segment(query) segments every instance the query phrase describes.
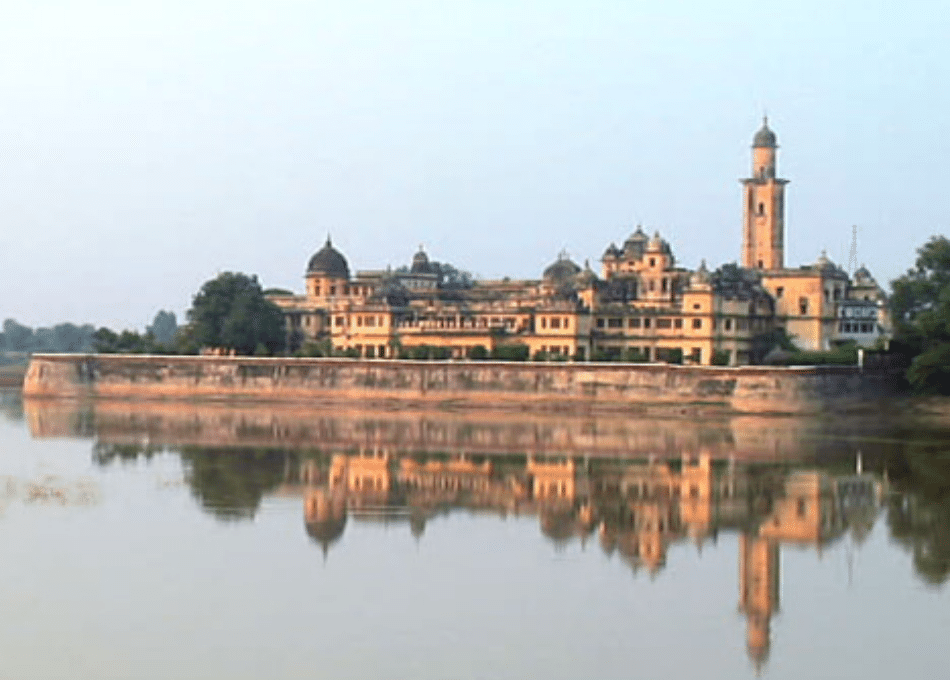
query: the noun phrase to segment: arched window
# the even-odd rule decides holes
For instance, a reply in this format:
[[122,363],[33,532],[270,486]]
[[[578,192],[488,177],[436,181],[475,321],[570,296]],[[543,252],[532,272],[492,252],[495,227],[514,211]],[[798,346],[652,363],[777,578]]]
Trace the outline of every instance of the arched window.
[[765,213],[765,207],[764,202],[759,202],[758,207],[758,214],[760,215],[764,215]]

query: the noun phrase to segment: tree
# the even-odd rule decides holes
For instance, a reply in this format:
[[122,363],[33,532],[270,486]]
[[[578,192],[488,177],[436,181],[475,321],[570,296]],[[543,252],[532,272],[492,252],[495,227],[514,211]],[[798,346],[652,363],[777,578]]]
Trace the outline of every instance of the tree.
[[917,251],[918,255],[915,266],[893,282],[890,304],[897,342],[909,356],[913,357],[907,376],[909,383],[917,392],[950,394],[950,320],[950,240],[943,236],[934,236]]
[[194,297],[188,316],[194,339],[199,346],[229,348],[246,355],[254,354],[262,345],[269,354],[279,353],[285,346],[285,326],[282,312],[276,305],[266,299],[256,276],[248,276],[241,273],[225,272],[205,283]]
[[165,345],[170,345],[173,341],[178,328],[176,315],[172,311],[160,310],[156,315],[151,325],[146,328],[146,333],[150,333],[156,342]]
[[3,323],[3,333],[5,340],[5,348],[10,351],[28,351],[32,349],[33,337],[33,332],[32,328],[22,325],[12,319],[6,319]]

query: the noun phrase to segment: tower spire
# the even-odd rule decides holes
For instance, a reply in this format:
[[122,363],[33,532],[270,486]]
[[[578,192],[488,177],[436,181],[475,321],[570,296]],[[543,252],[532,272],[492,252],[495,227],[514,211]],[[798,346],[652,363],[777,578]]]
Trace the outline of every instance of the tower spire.
[[762,270],[784,269],[784,190],[787,180],[777,178],[777,135],[768,127],[768,113],[763,113],[762,127],[754,134],[752,146],[752,176],[742,180],[744,197],[743,242],[742,261],[744,267]]

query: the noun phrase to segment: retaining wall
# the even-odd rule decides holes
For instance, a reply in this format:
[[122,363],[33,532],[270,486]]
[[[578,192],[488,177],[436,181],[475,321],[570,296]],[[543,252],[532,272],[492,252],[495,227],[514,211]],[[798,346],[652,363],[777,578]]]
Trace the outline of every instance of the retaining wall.
[[24,383],[25,397],[83,397],[134,399],[204,399],[303,402],[359,402],[370,404],[430,405],[535,410],[583,410],[637,413],[701,410],[755,413],[812,413],[833,410],[852,410],[870,406],[896,395],[897,375],[881,371],[863,372],[855,367],[704,367],[644,364],[477,362],[436,362],[379,360],[117,355],[33,355]]

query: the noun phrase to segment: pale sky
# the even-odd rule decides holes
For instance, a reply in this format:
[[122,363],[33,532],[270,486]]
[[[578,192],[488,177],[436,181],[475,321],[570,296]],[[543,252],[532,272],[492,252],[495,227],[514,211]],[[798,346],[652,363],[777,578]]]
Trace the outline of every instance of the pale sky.
[[852,225],[859,226],[859,257],[884,285],[912,264],[918,246],[950,225],[947,113],[950,108],[950,15],[946,2],[677,2],[517,0],[389,1],[92,0],[8,2],[0,8],[0,312],[32,326],[71,321],[142,329],[162,307],[182,315],[202,282],[225,270],[258,274],[264,285],[302,290],[305,263],[329,233],[355,270],[407,264],[420,243],[434,257],[485,277],[536,277],[561,249],[596,268],[608,242],[622,242],[638,222],[669,239],[679,264],[694,269],[704,257],[711,267],[739,259],[741,237],[740,178],[749,174],[751,138],[766,111],[780,142],[779,174],[791,180],[787,196],[787,265],[810,264],[822,251],[847,266]]

